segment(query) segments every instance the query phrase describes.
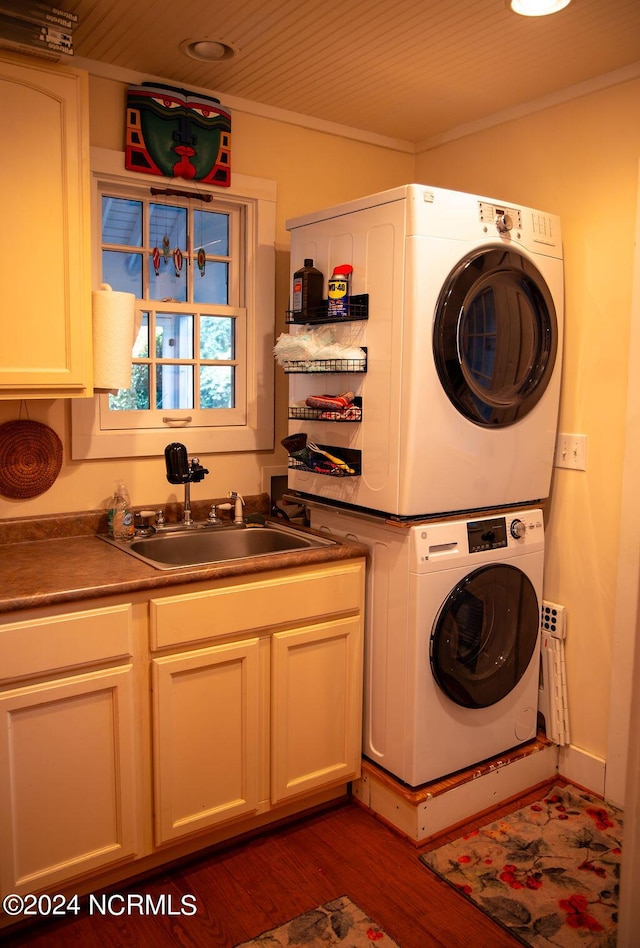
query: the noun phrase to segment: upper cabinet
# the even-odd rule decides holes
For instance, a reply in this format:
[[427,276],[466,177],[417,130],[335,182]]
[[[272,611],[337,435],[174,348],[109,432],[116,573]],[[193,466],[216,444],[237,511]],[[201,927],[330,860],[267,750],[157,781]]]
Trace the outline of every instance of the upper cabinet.
[[0,228],[0,299],[3,329],[0,351],[0,398],[49,398],[91,395],[92,391],[88,78],[85,73],[47,62],[0,53],[0,105],[6,142],[0,157],[3,224]]

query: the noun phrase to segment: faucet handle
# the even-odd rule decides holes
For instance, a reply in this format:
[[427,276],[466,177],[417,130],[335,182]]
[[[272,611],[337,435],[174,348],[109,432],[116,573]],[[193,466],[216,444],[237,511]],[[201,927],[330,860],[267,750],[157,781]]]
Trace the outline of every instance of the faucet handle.
[[155,520],[156,526],[164,526],[166,522],[163,510],[161,508],[156,511]]
[[155,528],[151,521],[156,513],[154,509],[142,509],[136,513],[136,516],[140,522],[139,526],[135,526],[135,534],[139,536],[149,535],[155,532]]

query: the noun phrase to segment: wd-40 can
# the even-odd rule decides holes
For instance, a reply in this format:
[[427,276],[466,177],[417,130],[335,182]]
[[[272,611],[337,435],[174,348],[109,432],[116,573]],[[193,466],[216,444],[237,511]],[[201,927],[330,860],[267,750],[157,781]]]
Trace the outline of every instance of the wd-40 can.
[[353,271],[353,267],[347,263],[334,268],[332,275],[328,281],[328,317],[336,319],[347,318],[349,314],[350,280],[350,276]]

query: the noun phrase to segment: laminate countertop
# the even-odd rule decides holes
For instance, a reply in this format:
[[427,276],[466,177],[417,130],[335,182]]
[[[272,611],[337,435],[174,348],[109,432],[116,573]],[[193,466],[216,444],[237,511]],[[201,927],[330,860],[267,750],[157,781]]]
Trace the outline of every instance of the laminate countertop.
[[7,530],[0,532],[0,610],[2,614],[102,597],[170,587],[176,585],[218,580],[289,568],[326,564],[342,560],[366,557],[367,547],[351,540],[342,540],[327,546],[250,557],[213,564],[162,570],[157,569],[102,540],[97,535],[61,535],[22,539],[24,532],[14,531],[7,541]]

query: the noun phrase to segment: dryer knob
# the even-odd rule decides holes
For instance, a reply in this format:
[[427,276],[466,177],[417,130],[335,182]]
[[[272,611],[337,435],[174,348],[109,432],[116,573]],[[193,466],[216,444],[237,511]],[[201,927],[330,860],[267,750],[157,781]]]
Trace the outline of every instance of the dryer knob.
[[496,212],[495,223],[499,233],[507,233],[513,228],[513,222],[509,214],[499,211]]
[[526,526],[523,521],[516,519],[511,523],[510,530],[511,534],[513,538],[517,539],[521,539],[525,536],[526,532]]

